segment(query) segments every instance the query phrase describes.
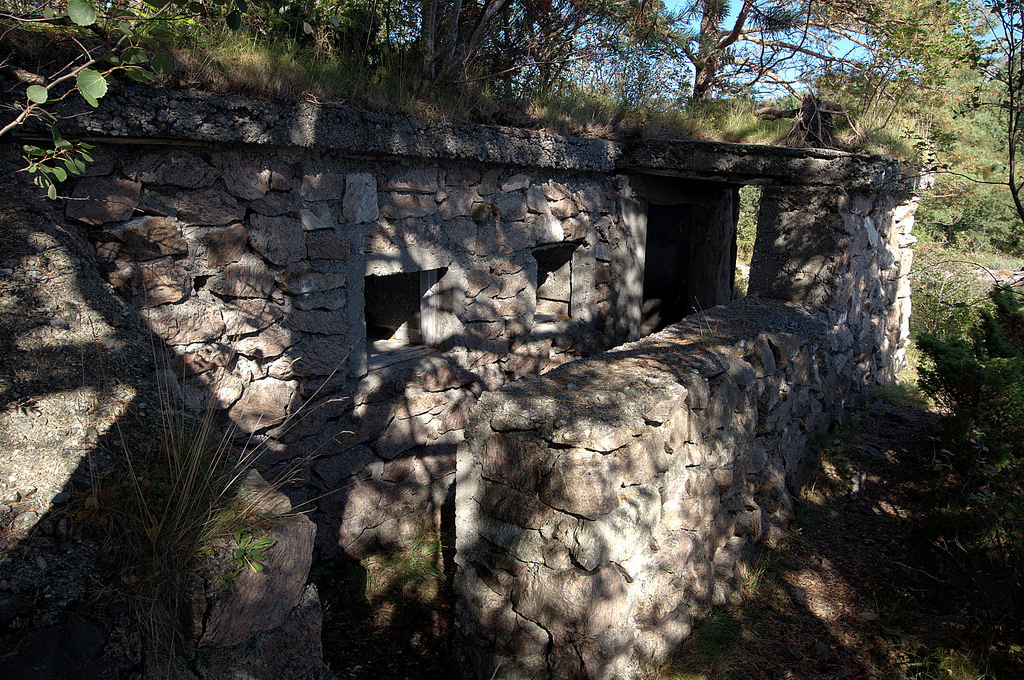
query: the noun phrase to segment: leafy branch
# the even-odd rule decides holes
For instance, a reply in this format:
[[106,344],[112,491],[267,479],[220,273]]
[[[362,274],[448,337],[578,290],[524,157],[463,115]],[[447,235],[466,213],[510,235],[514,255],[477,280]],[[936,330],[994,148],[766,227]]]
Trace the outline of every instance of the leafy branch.
[[[88,153],[92,146],[82,142],[65,140],[58,129],[58,118],[47,109],[77,93],[91,107],[97,107],[117,75],[121,74],[137,82],[154,82],[173,71],[174,63],[166,54],[151,54],[141,46],[148,41],[163,43],[171,37],[166,21],[187,19],[211,14],[204,2],[181,0],[145,0],[151,11],[133,11],[108,2],[102,15],[91,0],[68,0],[65,11],[58,16],[52,5],[47,5],[41,14],[0,13],[0,22],[20,26],[43,24],[72,27],[71,39],[81,52],[47,77],[5,64],[0,64],[0,74],[13,78],[26,86],[23,100],[12,105],[17,114],[0,128],[0,138],[35,118],[50,119],[53,142],[52,149],[28,144],[23,147],[26,166],[22,170],[35,175],[34,181],[54,199],[57,195],[56,184],[84,172],[86,163],[92,160]],[[224,18],[231,29],[240,27],[242,14],[248,9],[245,0],[235,0]],[[100,40],[91,45],[84,44],[80,30],[87,30]],[[216,7],[226,5],[230,0],[211,0]]]

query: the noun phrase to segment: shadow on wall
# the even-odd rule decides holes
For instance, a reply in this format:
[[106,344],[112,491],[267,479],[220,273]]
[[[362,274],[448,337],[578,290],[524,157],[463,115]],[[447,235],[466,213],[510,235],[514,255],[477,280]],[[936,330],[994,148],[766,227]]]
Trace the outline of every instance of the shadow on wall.
[[461,603],[457,652],[463,677],[645,677],[689,632],[695,617],[710,605],[738,604],[757,545],[777,545],[794,514],[794,503],[818,463],[807,441],[864,396],[850,360],[852,346],[841,339],[848,330],[831,315],[776,301],[746,298],[692,317],[653,336],[540,376],[527,378],[483,398],[460,453],[457,504],[457,588]]
[[[6,677],[43,678],[105,678],[136,666],[140,650],[131,618],[119,597],[101,597],[116,584],[107,539],[112,513],[106,494],[126,451],[145,452],[149,434],[137,424],[151,419],[158,402],[145,385],[151,370],[152,346],[137,332],[130,308],[102,283],[86,253],[90,250],[74,226],[65,225],[14,171],[17,157],[4,151],[1,255],[3,275],[2,344],[2,411],[0,415],[0,457],[3,533],[0,543],[0,673]],[[104,657],[104,650],[123,646],[126,654]]]
[[[464,167],[449,174],[477,187],[454,195],[440,206],[420,190],[431,178],[417,168],[390,180],[384,220],[378,220],[376,180],[368,172],[339,177],[320,156],[298,157],[267,163],[244,152],[201,153],[149,148],[143,155],[101,153],[75,188],[65,223],[45,206],[34,213],[57,246],[39,244],[36,232],[11,230],[15,268],[28,271],[30,261],[69,253],[60,275],[81,316],[66,323],[84,341],[68,345],[55,324],[44,333],[14,321],[19,312],[48,303],[44,278],[29,281],[10,317],[15,328],[4,348],[15,356],[6,416],[28,429],[34,407],[59,420],[73,409],[45,411],[69,392],[90,401],[77,412],[84,435],[59,476],[51,465],[46,485],[31,480],[40,473],[39,449],[22,448],[6,480],[25,492],[12,503],[11,560],[0,565],[0,596],[11,597],[1,667],[28,677],[97,677],[140,664],[142,652],[130,614],[117,599],[130,574],[118,574],[99,541],[104,530],[120,531],[112,489],[125,482],[124,455],[144,468],[153,452],[155,415],[169,406],[155,384],[181,385],[172,397],[194,410],[213,409],[218,427],[237,427],[236,446],[261,449],[258,467],[270,478],[302,461],[301,479],[285,487],[295,508],[317,519],[321,558],[359,557],[410,535],[438,530],[454,476],[455,450],[470,410],[482,390],[545,368],[552,355],[562,357],[582,339],[559,318],[531,333],[520,319],[533,317],[538,271],[530,240],[503,220],[532,218],[543,232],[540,240],[580,242],[598,226],[579,217],[569,196],[533,196],[568,213],[562,218],[530,210],[525,187],[501,187],[497,175]],[[437,343],[465,348],[464,362],[436,354],[366,373],[363,294],[364,275],[387,275],[397,267],[419,271],[448,266],[454,260],[466,274],[454,284],[465,323],[443,327]],[[145,327],[169,345],[168,365],[153,367],[151,342],[135,333]],[[62,505],[52,511],[33,501],[23,480]],[[71,635],[83,641],[82,653],[47,653]],[[40,585],[52,596],[42,614],[35,593]],[[424,227],[424,217],[443,216],[447,228]],[[91,250],[113,291],[94,275]],[[125,658],[104,657],[102,652],[122,646]],[[580,266],[596,268],[592,251]],[[25,376],[33,364],[44,380]],[[28,202],[28,191],[20,188],[13,195]],[[76,584],[51,581],[52,572]],[[578,299],[563,302],[573,315]],[[88,225],[84,239],[73,222]]]

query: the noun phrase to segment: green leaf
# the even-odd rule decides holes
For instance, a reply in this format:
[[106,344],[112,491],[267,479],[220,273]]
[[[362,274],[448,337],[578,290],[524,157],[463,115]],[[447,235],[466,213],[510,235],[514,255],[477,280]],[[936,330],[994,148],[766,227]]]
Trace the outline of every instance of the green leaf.
[[97,12],[91,3],[87,0],[68,0],[68,16],[74,23],[80,26],[88,26],[96,22],[97,16]]
[[23,151],[27,154],[31,156],[44,156],[46,152],[42,148],[32,145],[23,145]]
[[130,38],[134,36],[134,32],[130,24],[126,21],[121,21],[118,25],[118,30],[124,35]]
[[148,60],[148,55],[142,48],[136,47],[130,47],[123,52],[121,56],[122,61],[126,64],[135,65],[145,64]]
[[135,82],[152,82],[156,80],[156,77],[149,71],[144,68],[136,66],[125,67],[125,74]]
[[57,196],[57,189],[55,184],[51,183],[48,188],[47,193],[51,200],[56,200]]
[[228,27],[232,30],[239,30],[241,26],[241,14],[236,10],[234,10],[228,14],[226,18],[226,23]]
[[46,19],[53,19],[55,16],[54,10],[48,5],[43,11],[43,17]]
[[26,94],[29,100],[38,104],[44,104],[48,99],[48,90],[45,86],[37,85],[32,85],[27,88]]
[[85,69],[78,74],[77,81],[77,86],[81,94],[92,107],[98,107],[98,100],[106,94],[108,86],[106,81],[101,74],[96,71],[89,69]]
[[[86,169],[85,161],[81,159],[72,159],[71,161],[74,165],[76,170],[76,174],[83,174]],[[87,158],[88,162],[92,162],[92,158],[88,157],[83,154],[83,156]]]
[[64,161],[65,167],[69,173],[76,175],[82,174],[79,170],[76,163],[76,159],[68,159]]
[[66,180],[68,176],[66,171],[62,168],[58,167],[53,168],[53,173],[59,182],[62,182]]
[[162,24],[158,24],[149,29],[149,35],[154,39],[158,41],[165,42],[172,38],[172,34],[166,25]]
[[159,74],[166,75],[172,73],[174,69],[174,63],[172,59],[166,55],[158,54],[151,59],[151,64],[154,71]]
[[[84,162],[94,162],[92,157],[88,154],[84,152],[81,152],[80,155]],[[83,165],[83,170],[84,168],[84,163]]]
[[116,55],[112,54],[104,58],[106,61],[114,66],[118,66],[121,65],[121,59]]
[[304,33],[308,34],[312,34],[313,30],[311,26],[308,22],[304,21],[302,25]]
[[264,570],[264,565],[256,561],[249,561],[249,565],[252,570],[258,573],[262,573]]

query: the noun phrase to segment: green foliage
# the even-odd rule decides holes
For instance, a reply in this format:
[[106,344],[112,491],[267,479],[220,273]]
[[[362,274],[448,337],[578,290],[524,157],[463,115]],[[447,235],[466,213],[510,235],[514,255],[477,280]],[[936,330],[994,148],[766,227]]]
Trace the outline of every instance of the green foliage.
[[675,680],[724,680],[735,677],[736,669],[733,662],[733,651],[748,637],[754,634],[737,614],[724,608],[716,608],[696,625],[692,633],[672,656],[664,669],[660,672],[660,677]]
[[26,171],[34,176],[33,180],[36,185],[47,190],[48,196],[52,199],[57,198],[57,184],[64,181],[70,176],[84,174],[87,162],[92,162],[92,157],[87,152],[95,147],[82,141],[69,141],[64,139],[56,125],[51,128],[53,147],[48,149],[33,145],[23,145],[24,157],[27,162]]
[[984,304],[986,287],[981,278],[984,273],[979,263],[977,254],[939,246],[933,243],[919,242],[914,251],[915,258],[912,273],[912,313],[910,321],[912,336],[919,337],[923,334],[929,334],[942,339],[966,335],[977,318],[977,310]]
[[267,537],[261,538],[255,538],[250,532],[237,532],[233,535],[236,546],[234,553],[234,558],[239,568],[245,568],[257,573],[262,573],[264,569],[262,562],[265,551],[274,545],[276,541]]
[[164,394],[152,451],[125,451],[125,476],[108,490],[116,513],[112,537],[121,548],[121,582],[126,586],[142,626],[152,669],[159,665],[166,677],[176,677],[172,668],[191,652],[194,619],[197,615],[192,597],[204,557],[233,535],[235,547],[232,557],[240,570],[223,576],[222,583],[230,589],[236,582],[241,568],[262,572],[265,551],[274,543],[271,539],[254,537],[257,531],[266,529],[270,520],[263,509],[264,493],[234,493],[251,456],[236,457],[229,433],[218,429],[212,410],[199,419],[178,406]]
[[978,320],[967,333],[943,340],[925,333],[917,340],[932,364],[920,369],[921,387],[939,403],[950,410],[946,429],[949,445],[936,460],[935,471],[947,471],[955,479],[947,521],[954,521],[966,540],[990,557],[999,567],[1009,596],[1018,609],[1024,611],[1024,450],[1020,447],[1024,436],[1024,316],[1019,293],[1008,289],[994,289],[990,295],[992,308],[980,310]]
[[996,289],[990,294],[993,310],[981,309],[979,321],[971,330],[970,336],[957,335],[944,339],[925,333],[918,338],[919,346],[931,361],[931,365],[920,369],[922,390],[951,411],[950,422],[952,435],[956,441],[986,447],[995,460],[1000,462],[1021,457],[1020,443],[1024,437],[1024,319],[1018,299],[1012,291]]

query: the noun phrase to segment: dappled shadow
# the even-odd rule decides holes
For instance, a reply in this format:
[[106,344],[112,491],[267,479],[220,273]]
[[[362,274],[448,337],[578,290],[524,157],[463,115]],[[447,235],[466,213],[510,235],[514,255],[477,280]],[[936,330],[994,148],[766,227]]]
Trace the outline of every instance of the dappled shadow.
[[[11,176],[17,162],[6,148],[2,167],[0,263],[4,271],[0,387],[0,465],[3,487],[0,555],[0,674],[29,678],[107,678],[136,665],[139,650],[131,641],[133,627],[122,599],[111,591],[113,555],[106,542],[114,508],[109,507],[111,478],[125,455],[146,451],[151,433],[143,426],[158,403],[146,385],[153,347],[140,336],[130,311],[98,278],[81,235],[54,213],[53,206],[38,196],[21,176]],[[122,646],[124,653],[102,656],[107,645]]]
[[933,469],[939,445],[935,438],[938,416],[915,406],[892,406],[877,401],[851,414],[849,422],[819,437],[815,446],[822,452],[823,467],[800,496],[792,531],[781,544],[763,555],[748,578],[742,605],[719,609],[697,626],[693,637],[684,644],[658,677],[667,679],[695,673],[717,678],[937,677],[1016,677],[1021,673],[1020,657],[990,646],[993,637],[1005,644],[1020,636],[1008,631],[1006,613],[980,597],[974,578],[999,572],[973,564],[953,566],[943,554],[950,526],[938,531],[928,527],[940,501],[933,484],[944,473]]

